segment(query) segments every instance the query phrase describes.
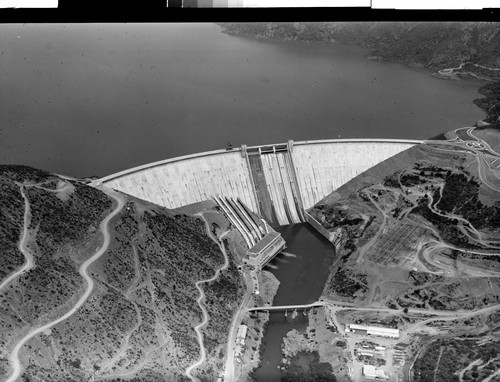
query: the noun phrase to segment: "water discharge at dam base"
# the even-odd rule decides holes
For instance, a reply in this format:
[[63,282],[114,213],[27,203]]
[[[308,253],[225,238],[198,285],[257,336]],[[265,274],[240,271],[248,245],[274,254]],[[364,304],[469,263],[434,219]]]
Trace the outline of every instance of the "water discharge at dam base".
[[[267,268],[280,280],[280,285],[273,302],[277,306],[301,304],[305,304],[317,301],[320,297],[335,255],[333,245],[307,223],[300,223],[277,228],[287,243],[287,251],[295,256],[287,256],[282,253],[275,259],[271,261],[272,268]],[[278,368],[282,359],[282,341],[287,332],[293,329],[303,331],[307,325],[307,317],[301,313],[292,319],[290,313],[286,318],[282,312],[272,312],[270,316],[270,320],[265,329],[261,361],[261,365],[253,374],[258,382],[279,382],[281,375]],[[279,262],[281,257],[286,258],[286,262]]]

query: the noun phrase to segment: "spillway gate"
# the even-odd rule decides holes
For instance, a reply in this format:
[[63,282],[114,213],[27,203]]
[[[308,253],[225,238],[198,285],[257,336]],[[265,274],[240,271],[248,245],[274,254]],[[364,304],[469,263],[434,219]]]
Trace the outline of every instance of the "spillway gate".
[[248,148],[243,144],[241,153],[246,159],[249,168],[255,195],[258,205],[259,213],[268,221],[273,225],[283,225],[304,222],[302,201],[299,190],[291,153],[293,145],[292,140],[285,144],[281,144]]

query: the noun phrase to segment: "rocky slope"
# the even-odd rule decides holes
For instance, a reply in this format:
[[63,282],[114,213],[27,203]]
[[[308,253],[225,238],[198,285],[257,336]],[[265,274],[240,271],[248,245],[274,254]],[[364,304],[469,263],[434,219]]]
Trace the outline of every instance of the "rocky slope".
[[[174,212],[144,201],[123,195],[125,206],[109,222],[110,243],[105,253],[89,266],[88,273],[94,282],[94,288],[81,307],[68,318],[28,340],[20,350],[19,359],[23,369],[20,381],[172,381],[189,380],[184,374],[186,368],[198,359],[200,350],[194,327],[202,321],[202,312],[196,300],[199,295],[194,282],[210,278],[225,260],[216,242],[209,237],[203,220]],[[80,182],[23,166],[0,166],[0,302],[0,380],[5,381],[12,372],[12,350],[27,334],[67,313],[81,297],[88,285],[79,272],[79,267],[103,245],[103,235],[98,225],[116,206],[116,202],[104,192]],[[225,293],[210,301],[211,322],[219,331],[205,331],[205,343],[213,347],[225,342],[224,329],[228,330],[232,311],[236,308],[243,291],[238,286],[238,273],[233,261],[222,274],[220,281]],[[210,367],[193,373],[202,381],[216,380],[218,370]],[[32,266],[17,275],[28,257],[32,259]],[[218,280],[206,287],[216,290],[220,288]]]

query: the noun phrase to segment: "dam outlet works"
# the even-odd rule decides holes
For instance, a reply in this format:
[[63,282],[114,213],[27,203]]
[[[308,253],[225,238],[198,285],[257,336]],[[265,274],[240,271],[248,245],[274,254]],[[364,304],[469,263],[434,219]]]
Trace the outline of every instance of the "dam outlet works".
[[358,175],[381,162],[423,141],[415,140],[377,139],[332,139],[294,142],[290,140],[286,143],[218,150],[178,157],[147,164],[119,172],[93,181],[142,199],[172,209],[212,199],[241,234],[248,248],[245,262],[253,268],[260,269],[285,247],[285,241],[272,227],[303,222],[308,222],[331,242],[333,234],[327,231],[307,213],[308,209],[335,190]]

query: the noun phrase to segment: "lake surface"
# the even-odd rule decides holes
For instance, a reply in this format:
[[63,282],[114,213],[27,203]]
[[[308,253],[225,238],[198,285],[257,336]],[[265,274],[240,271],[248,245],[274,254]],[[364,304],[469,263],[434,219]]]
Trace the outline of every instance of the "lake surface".
[[229,140],[235,146],[285,142],[289,139],[297,140],[358,137],[426,139],[449,129],[470,125],[485,114],[471,102],[478,97],[479,81],[446,81],[433,78],[425,71],[399,65],[366,60],[367,49],[292,42],[262,42],[224,35],[219,26],[212,24],[152,24],[0,25],[0,163],[25,164],[72,176],[104,175],[149,162],[202,151],[224,148]]
[[[318,300],[320,296],[329,273],[329,269],[333,261],[334,255],[334,249],[331,243],[307,223],[302,223],[274,228],[281,233],[287,244],[286,253],[278,255],[270,264],[269,270],[280,280],[280,285],[277,293],[273,301],[273,305],[307,304]],[[254,374],[258,382],[280,382],[280,372],[278,368],[282,357],[281,346],[282,340],[286,333],[294,328],[300,331],[305,329],[307,325],[307,318],[300,311],[294,321],[289,320],[292,312],[289,311],[286,319],[283,312],[272,313],[264,337],[264,346],[261,365]]]

